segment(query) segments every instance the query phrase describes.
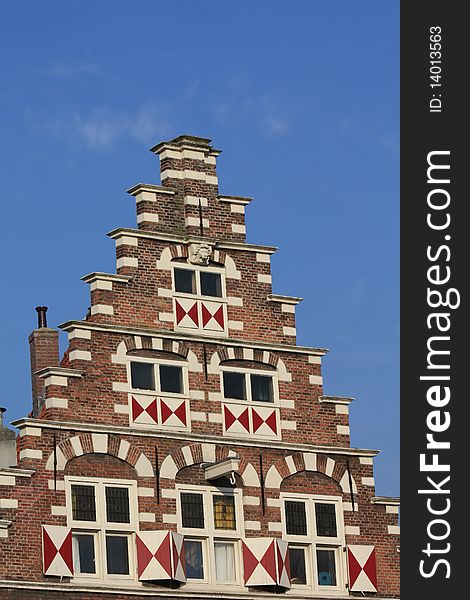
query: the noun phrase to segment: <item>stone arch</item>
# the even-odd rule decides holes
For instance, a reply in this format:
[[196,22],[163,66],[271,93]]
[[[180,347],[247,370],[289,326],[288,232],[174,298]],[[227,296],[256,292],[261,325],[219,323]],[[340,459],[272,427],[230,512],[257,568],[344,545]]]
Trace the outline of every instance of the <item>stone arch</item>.
[[[165,457],[160,466],[160,478],[163,479],[175,480],[177,473],[182,469],[186,467],[205,462],[212,463],[230,457],[237,456],[236,452],[226,447],[208,443],[197,443],[185,446],[173,452]],[[251,463],[243,459],[240,462],[240,469],[238,473],[246,487],[259,487],[260,485],[258,474]]]
[[284,362],[280,357],[273,353],[265,350],[240,347],[237,346],[233,347],[224,346],[217,349],[213,354],[210,361],[211,369],[213,373],[219,372],[219,366],[221,362],[229,360],[246,360],[255,361],[267,364],[273,367],[277,370],[277,374],[280,381],[291,381],[291,375],[288,371]]
[[[63,471],[67,463],[74,458],[87,454],[94,453],[99,454],[99,453],[111,455],[124,461],[134,467],[139,477],[154,477],[154,471],[153,467],[147,456],[131,443],[115,435],[100,433],[82,433],[65,440],[57,445],[55,454],[57,462],[56,467],[58,471]],[[52,452],[47,461],[45,469],[54,470],[54,452]]]
[[[189,350],[187,343],[178,341],[174,341],[170,339],[165,339],[148,336],[140,336],[136,335],[127,337],[123,340],[125,347],[126,353],[135,350],[145,349],[146,350],[158,350],[175,354],[187,358]],[[121,343],[118,347],[118,354],[121,349]]]
[[[265,478],[265,488],[280,489],[283,480],[290,476],[303,471],[311,471],[321,473],[329,477],[338,483],[344,493],[350,493],[349,482],[349,477],[346,468],[338,463],[332,458],[324,454],[320,454],[309,452],[300,452],[287,456],[277,461],[269,468]],[[357,494],[357,486],[351,474],[353,493]]]

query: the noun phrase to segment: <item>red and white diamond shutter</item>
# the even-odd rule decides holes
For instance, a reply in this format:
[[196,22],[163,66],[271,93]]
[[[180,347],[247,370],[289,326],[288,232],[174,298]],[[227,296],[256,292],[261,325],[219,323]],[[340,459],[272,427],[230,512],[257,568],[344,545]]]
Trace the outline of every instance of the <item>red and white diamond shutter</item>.
[[252,407],[252,421],[253,433],[262,436],[272,437],[273,436],[277,436],[279,427],[278,426],[278,411],[275,409],[267,407]]
[[349,581],[349,589],[353,592],[377,592],[376,556],[374,546],[362,545],[349,545],[347,548],[348,561]]
[[174,308],[175,322],[176,326],[183,328],[195,329],[199,329],[200,324],[200,320],[197,300],[185,298],[174,298]]
[[161,580],[171,580],[175,579],[182,582],[186,581],[185,572],[183,537],[179,534],[167,531],[143,531],[136,533],[137,561],[138,579],[142,581]]
[[224,418],[224,428],[227,433],[236,434],[240,433],[243,434],[250,434],[250,426],[249,407],[242,404],[223,404]]
[[202,329],[208,331],[214,331],[223,332],[225,328],[224,304],[219,302],[207,301],[201,301],[201,311]]
[[72,549],[72,533],[70,528],[62,526],[43,525],[42,528],[43,569],[44,575],[72,577],[74,573]]
[[244,573],[245,586],[266,586],[279,585],[285,587],[290,587],[290,580],[288,562],[288,546],[287,542],[271,538],[245,538],[242,542]]
[[290,577],[290,568],[289,547],[288,542],[278,539],[276,540],[277,550],[277,577],[278,585],[287,588],[291,588]]
[[186,429],[188,426],[187,403],[185,399],[162,397],[160,400],[160,423],[166,427],[180,429]]
[[130,401],[132,420],[133,423],[143,425],[153,425],[158,424],[157,405],[157,398],[153,396],[149,396],[136,394],[130,394]]

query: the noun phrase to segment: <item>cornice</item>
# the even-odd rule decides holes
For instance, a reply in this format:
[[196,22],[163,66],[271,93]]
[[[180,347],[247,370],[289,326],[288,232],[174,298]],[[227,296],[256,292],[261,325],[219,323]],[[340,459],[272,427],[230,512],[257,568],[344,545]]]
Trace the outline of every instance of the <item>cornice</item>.
[[138,437],[173,439],[181,441],[206,443],[211,442],[215,444],[233,446],[240,446],[284,450],[289,450],[301,452],[312,452],[326,454],[373,457],[379,454],[379,450],[317,445],[275,441],[252,440],[233,438],[224,438],[219,435],[198,434],[183,432],[175,432],[138,429],[100,424],[36,419],[26,417],[10,422],[13,426],[19,429],[28,426],[62,430],[108,433]]

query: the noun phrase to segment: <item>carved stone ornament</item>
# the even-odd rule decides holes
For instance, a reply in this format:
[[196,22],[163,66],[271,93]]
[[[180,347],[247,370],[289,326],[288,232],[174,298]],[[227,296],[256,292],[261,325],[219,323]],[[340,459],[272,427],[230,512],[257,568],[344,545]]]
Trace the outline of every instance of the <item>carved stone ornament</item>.
[[191,264],[204,265],[208,265],[212,253],[212,249],[210,245],[203,243],[199,244],[191,244],[189,248],[189,253],[188,260]]

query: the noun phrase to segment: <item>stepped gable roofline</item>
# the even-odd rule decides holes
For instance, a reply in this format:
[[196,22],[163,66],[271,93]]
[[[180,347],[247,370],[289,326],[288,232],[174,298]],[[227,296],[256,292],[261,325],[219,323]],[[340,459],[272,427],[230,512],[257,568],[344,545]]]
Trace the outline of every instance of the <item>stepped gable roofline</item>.
[[392,505],[399,506],[400,504],[400,497],[375,496],[371,500],[372,504],[386,505],[390,506]]
[[45,378],[49,376],[54,375],[66,377],[72,377],[79,378],[84,377],[85,371],[76,369],[62,367],[56,366],[58,367],[46,367],[38,370],[33,373],[41,378]]
[[[203,342],[207,343],[209,338],[180,332],[173,332],[166,329],[162,330],[130,327],[123,325],[114,325],[102,323],[93,323],[83,320],[70,320],[58,325],[58,328],[67,331],[78,328],[99,331],[116,333],[155,337],[174,340],[184,339],[186,341]],[[306,354],[319,356],[323,356],[329,352],[329,349],[300,346],[296,346],[285,344],[266,343],[250,340],[242,340],[238,338],[218,338],[212,342],[218,345],[225,345],[292,353]]]
[[150,437],[188,441],[207,442],[231,447],[236,446],[278,449],[291,451],[314,452],[321,454],[374,457],[381,452],[375,449],[354,448],[346,447],[283,442],[279,440],[259,440],[236,438],[224,438],[219,435],[198,434],[185,432],[165,431],[150,429],[133,429],[129,427],[99,424],[91,422],[57,421],[24,417],[11,422],[13,426],[19,429],[28,426],[62,430],[112,433],[119,435],[142,437]]
[[154,184],[138,183],[133,186],[129,188],[129,189],[125,192],[133,196],[137,195],[139,192],[143,191],[159,193],[173,195],[177,194],[175,190],[170,188]]
[[159,241],[165,241],[185,244],[204,241],[214,244],[216,248],[221,249],[243,250],[271,254],[275,253],[278,249],[278,247],[226,241],[221,241],[209,236],[184,236],[138,229],[121,227],[108,232],[107,236],[114,239],[123,235],[152,239]]
[[253,200],[253,198],[249,197],[238,196],[224,195],[226,194],[217,196],[217,199],[222,202],[226,202],[232,204],[246,205],[250,204]]
[[113,281],[119,283],[128,283],[132,280],[132,276],[112,274],[101,272],[93,272],[88,274],[81,277],[81,280],[87,283],[91,283],[97,280],[104,280]]
[[195,150],[210,151],[209,153],[214,156],[218,156],[222,151],[214,148],[210,145],[212,139],[197,136],[193,136],[188,134],[184,134],[170,140],[161,142],[150,149],[151,152],[158,154],[167,149],[184,149]]
[[300,302],[304,300],[304,298],[300,297],[280,295],[276,294],[268,294],[267,299],[272,302],[276,302],[284,304],[289,304],[296,305],[300,303]]
[[352,397],[350,397],[349,397],[324,395],[319,397],[319,402],[322,403],[343,404],[348,405],[356,399]]

